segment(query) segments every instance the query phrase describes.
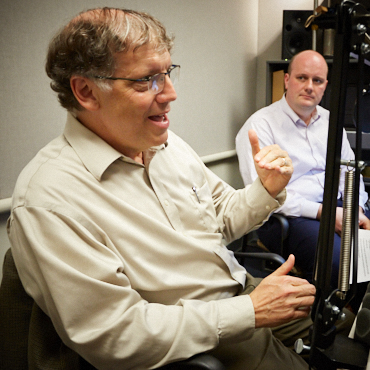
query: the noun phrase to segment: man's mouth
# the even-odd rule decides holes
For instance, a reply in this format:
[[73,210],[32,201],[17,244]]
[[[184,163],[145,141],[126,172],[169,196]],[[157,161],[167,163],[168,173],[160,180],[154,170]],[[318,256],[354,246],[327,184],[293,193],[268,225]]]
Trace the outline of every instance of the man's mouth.
[[166,115],[157,115],[153,116],[150,116],[149,119],[150,119],[157,122],[162,122],[166,119]]
[[162,114],[150,116],[147,118],[154,124],[159,127],[163,129],[167,129],[169,126],[169,122],[168,115],[169,114],[166,113]]

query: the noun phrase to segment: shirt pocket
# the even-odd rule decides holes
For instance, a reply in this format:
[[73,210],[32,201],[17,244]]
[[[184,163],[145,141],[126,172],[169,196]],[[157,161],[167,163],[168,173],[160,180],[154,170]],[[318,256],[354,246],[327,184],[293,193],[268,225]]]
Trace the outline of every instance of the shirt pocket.
[[213,202],[212,195],[207,182],[200,187],[194,184],[191,189],[189,193],[191,200],[192,205],[195,207],[195,211],[197,218],[197,223],[201,229],[205,230],[209,232],[217,232],[218,228],[217,217]]

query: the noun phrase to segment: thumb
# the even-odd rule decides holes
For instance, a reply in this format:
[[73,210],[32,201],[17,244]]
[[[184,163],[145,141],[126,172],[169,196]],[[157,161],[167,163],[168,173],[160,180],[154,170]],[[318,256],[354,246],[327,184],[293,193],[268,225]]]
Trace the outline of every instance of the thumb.
[[252,150],[252,152],[253,158],[260,150],[260,149],[258,137],[256,131],[252,129],[251,128],[248,132],[248,134]]
[[283,264],[270,275],[281,276],[286,275],[291,271],[294,266],[295,260],[295,256],[292,254],[290,254],[288,258],[284,264]]

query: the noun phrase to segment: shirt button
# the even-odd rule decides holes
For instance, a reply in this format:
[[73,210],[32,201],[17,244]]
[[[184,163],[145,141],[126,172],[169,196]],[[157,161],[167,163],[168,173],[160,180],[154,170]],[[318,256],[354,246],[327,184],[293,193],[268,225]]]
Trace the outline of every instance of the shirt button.
[[167,208],[169,206],[169,202],[166,200],[165,199],[164,204]]
[[267,205],[266,207],[266,211],[267,209],[268,211],[272,208],[271,207]]

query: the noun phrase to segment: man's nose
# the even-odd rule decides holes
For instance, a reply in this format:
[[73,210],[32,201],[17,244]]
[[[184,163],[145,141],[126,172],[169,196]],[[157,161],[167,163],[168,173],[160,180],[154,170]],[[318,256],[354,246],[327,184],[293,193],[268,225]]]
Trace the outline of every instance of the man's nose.
[[165,77],[165,83],[162,91],[156,95],[157,101],[161,103],[166,102],[170,102],[176,100],[177,96],[177,94],[173,84],[171,80],[167,74]]
[[312,90],[313,88],[313,83],[312,79],[308,78],[306,81],[305,89],[306,88],[308,90]]

